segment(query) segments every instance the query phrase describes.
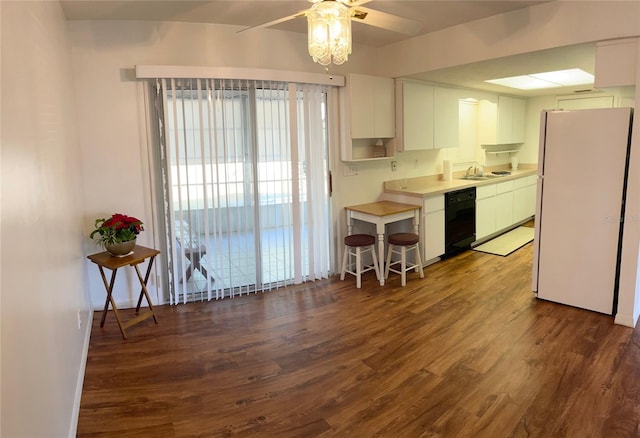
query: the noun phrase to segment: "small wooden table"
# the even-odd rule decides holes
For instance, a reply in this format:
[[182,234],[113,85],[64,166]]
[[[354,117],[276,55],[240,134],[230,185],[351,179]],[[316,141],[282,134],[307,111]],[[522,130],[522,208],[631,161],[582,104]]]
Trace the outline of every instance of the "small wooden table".
[[[101,329],[105,322],[109,304],[111,305],[123,338],[126,339],[125,329],[150,317],[158,324],[157,318],[154,312],[146,285],[148,281],[154,259],[161,251],[137,245],[136,245],[131,255],[121,257],[113,256],[106,251],[88,256],[87,258],[97,265],[107,292],[107,296],[100,325]],[[115,301],[112,296],[116,275],[118,268],[129,265],[134,267],[141,285],[141,289],[136,308],[136,317],[126,322],[122,322]],[[150,311],[143,314],[139,314],[143,296],[146,298],[148,305]],[[138,265],[147,259],[149,259],[148,265],[144,279],[141,274]],[[110,280],[108,282],[104,271],[104,267],[112,271]]]
[[347,233],[352,235],[353,227],[353,220],[356,219],[375,224],[378,238],[378,262],[381,274],[380,285],[384,285],[384,270],[385,256],[384,252],[385,242],[385,228],[386,224],[406,219],[413,219],[413,226],[415,234],[419,234],[419,219],[421,206],[417,205],[406,204],[390,201],[380,201],[371,203],[345,207],[347,215]]

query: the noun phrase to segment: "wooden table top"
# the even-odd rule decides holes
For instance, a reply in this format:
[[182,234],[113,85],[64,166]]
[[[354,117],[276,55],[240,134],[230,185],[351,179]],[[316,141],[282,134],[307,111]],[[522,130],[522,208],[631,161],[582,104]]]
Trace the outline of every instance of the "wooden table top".
[[160,251],[142,246],[136,245],[133,250],[133,254],[122,257],[113,256],[107,251],[90,255],[87,258],[93,262],[108,269],[113,270],[124,266],[131,265],[131,266],[139,264],[148,258],[160,254]]
[[420,209],[420,205],[407,204],[390,201],[378,201],[371,203],[363,204],[345,207],[346,209],[358,212],[382,217],[413,210]]

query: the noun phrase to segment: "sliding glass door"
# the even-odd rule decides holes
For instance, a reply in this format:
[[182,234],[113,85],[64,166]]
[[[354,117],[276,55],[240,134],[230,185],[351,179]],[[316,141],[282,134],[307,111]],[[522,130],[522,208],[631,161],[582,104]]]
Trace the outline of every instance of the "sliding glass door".
[[162,80],[159,84],[157,108],[161,109],[161,138],[165,216],[169,257],[171,302],[209,299],[267,290],[290,284],[327,277],[329,270],[329,211],[326,102],[327,94],[325,86],[253,81],[192,79],[188,80]]

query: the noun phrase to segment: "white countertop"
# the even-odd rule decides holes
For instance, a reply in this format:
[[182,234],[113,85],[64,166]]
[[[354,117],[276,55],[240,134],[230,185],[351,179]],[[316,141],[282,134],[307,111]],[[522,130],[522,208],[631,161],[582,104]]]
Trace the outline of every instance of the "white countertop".
[[[485,180],[473,180],[461,179],[465,172],[457,172],[450,181],[446,181],[442,180],[442,175],[436,175],[394,180],[384,182],[384,193],[402,195],[422,198],[441,194],[452,191],[470,187],[492,184],[533,175],[536,175],[537,169],[535,166],[527,167],[522,166],[519,170],[511,171],[510,175],[496,177]],[[485,174],[489,174],[493,170],[505,170],[503,169],[491,169],[485,170]]]

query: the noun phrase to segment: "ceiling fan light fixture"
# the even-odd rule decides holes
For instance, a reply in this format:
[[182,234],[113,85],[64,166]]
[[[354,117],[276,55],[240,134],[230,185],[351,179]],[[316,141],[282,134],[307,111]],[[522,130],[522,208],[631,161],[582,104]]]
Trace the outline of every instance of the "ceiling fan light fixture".
[[342,64],[347,61],[348,57],[352,50],[351,27],[351,10],[341,2],[333,0],[325,0],[314,3],[307,14],[308,26],[308,51],[313,60],[321,65],[326,66],[332,63],[338,65]]

